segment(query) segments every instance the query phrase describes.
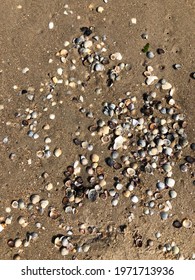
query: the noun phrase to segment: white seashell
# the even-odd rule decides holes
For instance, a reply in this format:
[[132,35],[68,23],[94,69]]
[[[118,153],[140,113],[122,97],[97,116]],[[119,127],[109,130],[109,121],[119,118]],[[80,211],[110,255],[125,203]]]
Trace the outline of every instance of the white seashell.
[[162,89],[164,90],[168,90],[172,88],[172,85],[170,83],[166,82],[166,83],[162,85]]
[[171,178],[167,177],[165,179],[165,183],[167,186],[172,188],[172,186],[173,188],[175,184],[175,180]]
[[192,221],[189,219],[184,219],[182,222],[183,227],[187,228],[188,229],[192,227]]
[[114,142],[113,149],[116,150],[122,147],[124,142],[124,140],[123,136],[119,136],[115,138]]
[[14,246],[17,248],[21,246],[22,244],[22,240],[18,238],[16,240],[15,238]]
[[33,205],[34,204],[35,204],[39,202],[40,200],[40,196],[36,194],[35,194],[31,196],[30,199]]
[[116,207],[119,201],[118,199],[113,199],[111,203],[113,207],[114,206],[115,208],[115,205]]
[[95,63],[94,69],[95,71],[100,72],[104,71],[104,65],[99,63],[97,63],[96,65]]
[[149,85],[153,84],[155,80],[158,80],[158,77],[156,76],[150,76],[146,79],[145,83],[148,85]]
[[90,247],[90,245],[86,244],[85,243],[82,247],[83,252],[85,252],[85,253],[89,251]]
[[137,203],[139,200],[137,196],[135,195],[134,194],[131,198],[131,200],[133,203]]
[[93,44],[91,40],[87,40],[89,41],[85,41],[84,44],[84,48],[91,48]]
[[44,209],[48,206],[49,202],[48,200],[41,200],[40,203],[41,207]]
[[63,257],[64,256],[68,255],[69,254],[69,250],[67,248],[63,247],[60,249],[60,252]]

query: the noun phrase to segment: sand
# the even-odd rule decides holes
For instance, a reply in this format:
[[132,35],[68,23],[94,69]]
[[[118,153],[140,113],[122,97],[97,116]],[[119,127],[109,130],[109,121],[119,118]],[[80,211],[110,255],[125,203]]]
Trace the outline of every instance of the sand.
[[[97,119],[102,117],[102,102],[108,101],[117,102],[120,97],[124,98],[124,92],[131,91],[139,100],[144,91],[142,87],[145,56],[141,51],[146,42],[150,43],[152,49],[155,53],[157,48],[163,48],[166,52],[160,56],[156,54],[151,63],[155,69],[156,74],[163,77],[175,86],[176,90],[175,99],[182,112],[186,117],[187,125],[186,131],[189,143],[194,141],[194,105],[195,98],[193,90],[195,81],[189,75],[195,71],[194,60],[194,1],[185,0],[177,1],[146,1],[140,0],[129,1],[125,0],[121,1],[109,0],[107,4],[100,0],[84,1],[36,0],[32,1],[14,0],[1,1],[0,39],[1,43],[0,52],[0,105],[3,105],[0,115],[0,217],[6,217],[5,208],[10,206],[12,200],[17,200],[21,198],[27,203],[31,194],[40,193],[43,198],[48,198],[44,189],[46,182],[41,176],[43,172],[48,172],[49,176],[47,181],[53,182],[54,188],[50,193],[50,204],[60,209],[63,195],[63,184],[65,168],[76,160],[81,151],[72,141],[78,128],[81,132],[82,139],[90,140],[90,135],[86,128]],[[180,173],[179,166],[185,156],[194,154],[188,146],[185,150],[182,158],[174,168],[174,177],[176,181],[177,198],[173,202],[172,216],[163,222],[157,213],[152,216],[142,216],[142,207],[137,206],[134,212],[135,218],[131,223],[127,223],[127,218],[133,207],[126,201],[113,208],[109,201],[101,201],[87,204],[75,215],[65,216],[65,224],[76,227],[80,223],[85,223],[96,226],[104,231],[110,224],[114,229],[114,233],[92,242],[90,250],[86,253],[75,254],[77,259],[190,259],[195,252],[194,233],[194,227],[195,195],[193,181],[192,166],[187,173]],[[114,90],[106,88],[101,95],[94,97],[94,89],[99,82],[93,78],[88,85],[83,93],[86,109],[91,104],[95,118],[91,119],[80,113],[77,103],[72,102],[72,98],[79,95],[78,91],[66,96],[62,87],[58,89],[57,100],[63,100],[63,105],[50,106],[48,114],[55,113],[56,117],[49,133],[52,139],[51,148],[60,147],[64,153],[57,159],[53,156],[47,160],[37,159],[36,152],[43,144],[42,140],[44,135],[40,130],[41,137],[35,141],[27,137],[27,128],[21,128],[21,118],[17,118],[17,113],[24,113],[26,108],[34,108],[38,112],[43,112],[44,103],[42,100],[41,83],[46,83],[50,76],[56,75],[56,66],[55,53],[61,49],[66,40],[71,42],[73,38],[81,34],[80,29],[84,26],[94,26],[96,34],[100,36],[107,35],[106,43],[110,52],[120,51],[124,61],[132,64],[132,70],[123,76]],[[15,254],[19,254],[21,259],[64,259],[51,241],[54,235],[66,233],[63,229],[59,229],[57,220],[52,221],[47,217],[35,214],[29,215],[27,210],[12,209],[11,214],[13,218],[11,225],[7,226],[0,234],[0,259],[13,259]],[[9,248],[7,244],[8,239],[19,237],[23,240],[27,232],[37,231],[40,236],[27,247]],[[182,220],[189,217],[193,222],[192,228],[188,229],[182,228],[176,229],[171,225],[175,219]],[[163,252],[162,248],[164,244],[174,242],[181,249],[178,255]],[[35,88],[36,97],[33,103],[18,92],[30,86]],[[22,228],[17,221],[17,217],[21,215],[28,217],[29,227]],[[142,247],[135,246],[134,241],[136,233],[140,234],[142,238]],[[155,184],[156,177],[150,176],[149,181],[146,177],[146,189]],[[40,122],[40,127],[48,122],[47,114],[41,113]],[[106,156],[109,152],[98,145],[96,140],[95,152],[103,151]],[[45,229],[38,229],[34,226],[37,221],[42,223]],[[81,243],[91,238],[90,236],[77,237]],[[63,14],[67,3],[73,13]],[[177,63],[182,65],[181,70],[174,70],[173,65]],[[102,6],[105,10],[100,14],[96,10],[97,6]],[[118,229],[120,225],[126,225],[125,231],[121,233]],[[143,40],[141,36],[145,31],[148,35],[148,40]],[[26,66],[30,69],[25,75],[21,72]],[[54,24],[54,28],[50,30],[48,25],[51,20]],[[147,246],[148,239],[153,240],[153,246]],[[137,24],[131,24],[131,18],[136,18]],[[16,157],[11,161],[10,153],[15,153]],[[158,231],[162,234],[158,240],[155,236]],[[2,143],[6,136],[9,140],[7,144]],[[54,63],[48,63],[49,59],[54,59]],[[82,66],[78,71],[82,76]],[[95,8],[89,9],[90,4]],[[28,164],[30,158],[32,163]],[[14,89],[15,84],[18,88]]]

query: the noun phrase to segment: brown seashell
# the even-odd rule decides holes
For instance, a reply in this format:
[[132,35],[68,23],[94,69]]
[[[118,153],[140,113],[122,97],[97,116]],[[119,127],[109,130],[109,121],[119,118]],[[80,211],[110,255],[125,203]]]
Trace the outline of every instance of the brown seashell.
[[105,189],[105,191],[99,194],[99,197],[104,200],[106,200],[108,197],[108,193]]
[[157,127],[156,123],[151,123],[149,126],[150,131],[151,130],[154,130],[156,127],[157,129]]
[[62,203],[64,205],[68,205],[66,204],[70,201],[69,200],[66,196],[64,198],[63,196]]
[[58,219],[56,218],[60,217],[60,213],[55,209],[54,208],[50,210],[48,214],[50,218],[54,219]]
[[102,166],[98,166],[96,169],[97,176],[98,175],[100,175],[104,173],[103,167]]
[[114,169],[118,170],[118,169],[122,168],[122,164],[121,164],[117,162],[116,161],[113,165]]

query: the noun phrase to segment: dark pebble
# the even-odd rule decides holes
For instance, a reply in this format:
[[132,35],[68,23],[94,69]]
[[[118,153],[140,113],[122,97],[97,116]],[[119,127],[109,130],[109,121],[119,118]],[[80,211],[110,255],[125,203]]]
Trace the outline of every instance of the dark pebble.
[[180,221],[176,220],[173,222],[173,226],[176,228],[181,228],[182,227],[182,223]]
[[86,36],[90,36],[92,34],[92,30],[90,28],[86,27],[82,27],[81,29],[80,27],[81,32]]
[[187,162],[191,164],[193,164],[195,162],[195,158],[190,156],[187,156],[186,159]]
[[165,53],[165,52],[162,48],[158,48],[157,51],[158,54],[160,55]]
[[195,143],[192,143],[190,146],[190,147],[194,152],[195,150]]

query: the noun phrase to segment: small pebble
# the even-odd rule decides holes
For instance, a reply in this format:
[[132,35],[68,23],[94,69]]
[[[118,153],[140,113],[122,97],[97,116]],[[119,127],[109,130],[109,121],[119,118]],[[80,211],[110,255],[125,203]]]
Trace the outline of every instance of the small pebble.
[[49,28],[49,29],[53,29],[54,27],[54,23],[53,22],[49,22],[49,26],[48,24]]

